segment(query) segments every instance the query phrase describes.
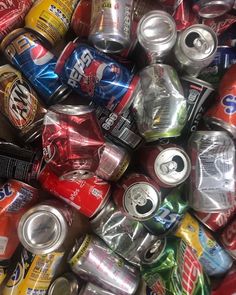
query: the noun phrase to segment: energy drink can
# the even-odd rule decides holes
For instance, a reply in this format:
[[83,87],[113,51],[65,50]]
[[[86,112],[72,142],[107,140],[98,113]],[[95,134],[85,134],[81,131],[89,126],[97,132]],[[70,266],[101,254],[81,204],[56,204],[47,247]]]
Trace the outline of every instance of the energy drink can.
[[23,73],[25,77],[29,80],[40,97],[43,103],[47,106],[57,103],[65,98],[70,93],[68,87],[60,82],[58,76],[54,71],[55,70],[56,60],[55,56],[44,47],[38,37],[31,32],[23,28],[15,30],[5,37],[1,44],[1,48],[5,56],[11,63],[14,66]]
[[71,272],[67,272],[54,280],[48,289],[47,295],[78,295],[82,284],[81,283],[77,277]]
[[206,18],[214,18],[220,16],[224,14],[232,8],[235,0],[193,0],[193,9],[197,14],[198,12],[199,16]]
[[117,53],[128,47],[130,42],[130,35],[132,19],[133,0],[122,0],[124,1],[110,0],[107,1],[103,0],[92,0],[91,23],[91,27],[89,36],[89,40],[91,41],[95,48],[106,53]]
[[188,213],[186,213],[174,235],[181,238],[193,248],[196,254],[206,273],[211,276],[216,276],[221,275],[227,272],[231,267],[233,262],[231,258],[227,253],[217,242],[213,237],[209,230],[205,229],[197,220]]
[[183,31],[178,35],[177,41],[175,45],[174,51],[176,60],[179,68],[187,74],[191,76],[198,76],[201,70],[209,65],[213,60],[216,53],[218,44],[217,37],[214,31],[209,27],[205,25],[200,24],[196,24],[189,27]]
[[129,265],[120,257],[116,254],[99,238],[94,235],[86,235],[79,240],[69,255],[68,261],[73,271],[82,278],[97,283],[101,287],[116,294],[125,295],[130,295],[136,292],[139,282],[139,274],[137,270]]
[[49,0],[51,1],[45,0],[38,0],[33,6],[27,14],[25,18],[25,27],[32,30],[37,34],[38,34],[47,40],[51,45],[55,45],[56,42],[61,40],[65,35],[68,30],[73,11],[78,1],[79,0]]

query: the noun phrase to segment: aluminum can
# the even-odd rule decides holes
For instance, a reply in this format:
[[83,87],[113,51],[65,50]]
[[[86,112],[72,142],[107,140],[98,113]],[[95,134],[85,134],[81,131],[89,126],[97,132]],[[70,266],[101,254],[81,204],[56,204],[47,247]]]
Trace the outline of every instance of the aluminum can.
[[191,159],[192,167],[190,181],[189,204],[194,210],[202,212],[219,212],[234,207],[235,199],[235,184],[234,180],[235,170],[234,164],[235,158],[235,148],[233,140],[228,135],[226,132],[218,131],[198,131],[193,133],[189,140],[188,145],[189,154]]
[[59,57],[55,70],[60,77],[62,81],[69,85],[73,90],[79,94],[90,98],[97,103],[104,106],[118,114],[122,112],[131,105],[136,88],[138,88],[139,77],[133,75],[129,69],[103,53],[85,44],[76,42],[76,39],[74,42],[70,42]]
[[236,17],[234,15],[230,14],[226,14],[221,16],[220,17],[208,19],[202,19],[202,23],[210,27],[214,30],[218,37],[219,45],[223,45],[234,46],[234,42],[235,42],[233,34],[232,36],[233,23],[234,25],[236,21]]
[[61,179],[46,165],[43,169],[39,175],[38,179],[44,189],[69,204],[87,217],[91,217],[106,204],[110,195],[110,191],[111,185],[105,181],[101,179],[96,176],[86,179]]
[[235,0],[193,0],[193,9],[197,14],[198,12],[199,16],[206,18],[214,18],[220,16],[224,14],[232,8]]
[[143,143],[143,139],[139,133],[138,130],[133,113],[131,108],[129,108],[123,113],[119,115],[115,113],[110,111],[106,108],[93,103],[92,105],[95,109],[96,114],[101,127],[105,137],[108,140],[131,151],[135,150]]
[[159,236],[168,234],[173,233],[178,226],[181,220],[188,209],[188,205],[186,201],[182,198],[183,194],[183,188],[179,187],[174,189],[165,197],[155,215],[151,218],[147,220],[142,223],[149,232],[156,236]]
[[8,269],[8,268],[10,265],[10,261],[8,260],[1,260],[0,263],[0,287],[2,283],[6,277]]
[[44,119],[44,125],[42,135],[42,140],[44,159],[45,161],[56,174],[62,178],[67,179],[88,178],[92,176],[98,167],[100,154],[105,142],[103,135],[96,117],[94,109],[88,106],[57,105],[50,108]]
[[115,145],[110,143],[106,143],[104,148],[101,153],[99,164],[97,169],[95,173],[99,177],[108,181],[117,181],[120,179],[127,169],[129,165],[130,161],[130,156],[128,152],[124,149]]
[[204,113],[212,100],[212,97],[215,91],[214,86],[202,80],[189,76],[181,77],[181,82],[187,102],[187,121],[182,131],[181,135],[187,138],[191,135],[191,133],[197,130],[200,121],[201,121],[203,113]]
[[16,249],[19,244],[19,240],[17,234],[17,228],[19,221],[23,214],[37,202],[39,198],[39,194],[37,189],[29,185],[19,181],[11,179],[7,180],[9,181],[3,183],[0,187],[0,225],[1,223],[0,232],[0,260],[10,259],[13,255]]
[[231,136],[235,139],[236,137],[236,105],[235,101],[236,89],[235,85],[236,81],[235,78],[236,68],[236,64],[230,67],[224,75],[220,83],[218,93],[219,95],[215,102],[206,113],[204,117],[205,121],[208,126],[212,128],[217,129],[228,131]]
[[138,23],[144,15],[153,10],[157,10],[161,9],[161,5],[157,2],[153,2],[152,0],[134,0],[133,11],[133,21],[136,25],[134,26],[137,28]]
[[115,0],[92,0],[91,21],[91,27],[89,35],[89,39],[92,43],[94,47],[103,52],[108,53],[118,53],[129,46],[130,40],[130,36],[132,17],[133,4],[133,0],[125,0],[121,1]]
[[175,58],[177,62],[177,66],[184,72],[188,75],[193,76],[198,76],[202,69],[208,66],[214,59],[217,49],[218,42],[217,37],[214,31],[210,27],[200,24],[196,24],[189,27],[183,31],[178,35],[177,41],[174,48]]
[[153,243],[157,238],[147,232],[141,223],[133,220],[124,215],[124,213],[116,207],[112,200],[105,207],[90,220],[90,224],[93,231],[95,233],[115,252],[121,256],[125,259],[130,263],[139,267],[140,265],[140,259],[141,253]]
[[87,282],[81,290],[78,295],[114,295],[116,294],[112,293],[111,292],[101,288],[101,287],[98,286],[90,282]]
[[78,295],[81,287],[81,284],[76,276],[71,272],[67,272],[54,280],[50,286],[48,290],[47,295]]
[[130,295],[135,293],[139,284],[139,272],[111,250],[102,240],[94,235],[87,235],[82,237],[76,244],[69,255],[68,261],[73,271],[82,278],[88,281],[92,281],[101,287],[116,294],[125,295]]
[[70,91],[67,86],[62,84],[62,82],[58,79],[58,75],[54,72],[57,59],[52,53],[45,48],[39,38],[31,32],[21,28],[13,31],[5,37],[1,44],[1,49],[5,56],[13,66],[20,70],[33,86],[36,91],[40,96],[43,103],[47,106],[58,103],[60,101],[66,98]]
[[0,111],[8,120],[17,132],[20,132],[21,136],[24,141],[28,142],[33,141],[38,138],[41,134],[42,128],[43,118],[47,110],[43,108],[35,92],[20,72],[16,70],[9,65],[0,66]]
[[63,252],[53,252],[49,254],[41,255],[35,255],[23,248],[21,254],[19,258],[16,262],[16,265],[11,276],[7,282],[3,290],[2,295],[10,295],[29,294],[31,295],[36,294],[45,295],[47,294],[47,290],[55,274],[56,270],[59,265],[64,254]]
[[34,0],[7,0],[1,2],[1,6],[0,17],[1,21],[0,22],[0,40],[3,38],[13,30],[17,28],[22,26],[24,21],[25,16],[34,2]]
[[182,239],[192,247],[198,258],[203,267],[204,271],[210,276],[216,276],[221,275],[225,273],[229,270],[233,263],[232,259],[228,254],[218,243],[214,238],[210,232],[210,231],[205,228],[192,216],[188,213],[186,213],[174,235]]
[[168,65],[162,64],[155,64],[144,68],[140,73],[141,83],[140,81],[141,86],[137,91],[134,98],[133,108],[135,113],[138,128],[140,133],[148,143],[162,138],[169,137],[176,137],[180,135],[186,120],[186,100],[184,97],[183,90],[175,69]]
[[0,178],[12,178],[20,180],[25,182],[29,182],[32,180],[36,179],[38,173],[40,169],[42,160],[40,152],[36,152],[24,148],[20,148],[20,147],[14,144],[7,142],[0,142]]
[[77,5],[72,16],[71,23],[71,27],[77,36],[84,37],[86,37],[86,39],[89,35],[91,19],[92,1],[93,0],[80,0]]
[[192,248],[182,240],[172,236],[173,237],[167,237],[163,239],[159,239],[157,242],[150,246],[144,254],[142,259],[141,274],[148,287],[154,292],[150,294],[159,294],[163,295],[167,294],[196,295],[210,295],[210,281],[204,273],[201,265],[197,258],[197,257]]
[[53,46],[57,42],[61,40],[65,35],[69,27],[73,11],[78,1],[79,0],[65,0],[61,1],[51,0],[50,1],[46,0],[38,0],[33,6],[27,14],[25,18],[25,27],[32,30],[44,38]]
[[231,255],[234,260],[236,260],[236,218],[234,217],[233,221],[230,222],[226,227],[221,234],[221,240],[224,247],[227,252]]
[[191,171],[191,162],[187,154],[180,146],[174,145],[168,145],[164,146],[158,145],[156,146],[147,146],[140,150],[139,159],[140,157],[140,164],[149,177],[150,177],[155,181],[162,187],[175,187],[180,184],[184,182],[189,176]]
[[21,218],[18,225],[18,236],[22,245],[29,251],[34,254],[47,254],[57,250],[62,247],[67,235],[68,228],[72,223],[72,211],[70,207],[65,205],[64,203],[57,200],[49,200],[37,205],[28,210]]
[[220,284],[218,288],[217,289],[212,291],[211,295],[215,295],[230,294],[235,294],[236,290],[236,269],[234,266],[227,274],[223,279]]
[[147,59],[149,64],[158,62],[162,61],[164,57],[168,54],[175,44],[177,38],[177,34],[175,22],[171,15],[165,11],[159,10],[152,10],[146,14],[142,17],[138,24],[137,31],[137,36],[138,40],[141,45],[145,50],[148,57]]
[[148,177],[142,174],[133,173],[129,175],[120,182],[117,188],[113,193],[113,198],[116,204],[121,211],[125,213],[128,217],[138,221],[142,221],[150,219],[155,213],[159,207],[161,200],[161,193],[159,188],[157,184],[152,180]]

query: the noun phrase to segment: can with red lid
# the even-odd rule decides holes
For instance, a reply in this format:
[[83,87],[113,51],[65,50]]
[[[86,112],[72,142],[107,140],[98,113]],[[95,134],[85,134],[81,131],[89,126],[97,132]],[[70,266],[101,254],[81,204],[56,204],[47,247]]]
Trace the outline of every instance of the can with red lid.
[[234,259],[236,260],[236,218],[234,218],[233,221],[230,222],[223,231],[221,235],[221,240],[224,247],[233,258]]
[[88,217],[92,217],[96,213],[105,206],[106,202],[107,202],[110,195],[110,184],[96,176],[90,178],[84,179],[61,179],[52,171],[47,164],[42,170],[39,175],[38,179],[41,184],[43,189],[47,190],[49,192],[53,195],[63,200],[69,204],[83,214]]

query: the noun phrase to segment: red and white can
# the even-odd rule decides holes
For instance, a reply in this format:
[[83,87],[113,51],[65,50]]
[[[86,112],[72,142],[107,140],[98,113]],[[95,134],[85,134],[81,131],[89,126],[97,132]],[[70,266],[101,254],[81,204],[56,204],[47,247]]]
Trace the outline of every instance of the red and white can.
[[228,224],[224,230],[221,235],[221,240],[223,244],[224,247],[232,257],[236,260],[236,218],[234,218],[234,220]]
[[59,178],[50,168],[47,164],[39,175],[38,179],[42,186],[42,187],[53,195],[63,200],[70,205],[75,208],[87,217],[91,217],[104,207],[110,195],[110,184],[96,176],[90,178],[84,179],[71,179],[71,180]]
[[148,177],[142,174],[134,174],[136,173],[128,175],[125,179],[123,179],[116,189],[113,194],[113,198],[116,204],[122,211],[126,215],[136,220],[141,221],[147,220],[154,216],[159,207],[161,200],[161,194],[160,189],[156,183]]
[[162,187],[173,187],[177,186],[185,181],[189,177],[191,170],[191,162],[189,157],[185,151],[179,146],[175,145],[168,145],[164,146],[148,146],[140,151],[140,164],[144,170],[148,175],[150,177]]

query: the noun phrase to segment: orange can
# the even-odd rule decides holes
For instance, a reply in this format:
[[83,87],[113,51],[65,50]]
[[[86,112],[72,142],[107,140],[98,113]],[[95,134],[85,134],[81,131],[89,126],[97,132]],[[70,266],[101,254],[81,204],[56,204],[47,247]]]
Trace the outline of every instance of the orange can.
[[18,223],[21,217],[29,208],[35,204],[38,199],[38,190],[31,186],[22,182],[15,180],[9,180],[3,184],[0,188],[0,245],[0,260],[10,259],[17,247],[19,243],[17,232]]

